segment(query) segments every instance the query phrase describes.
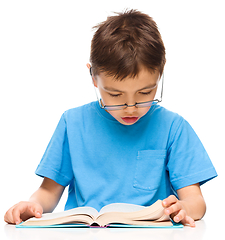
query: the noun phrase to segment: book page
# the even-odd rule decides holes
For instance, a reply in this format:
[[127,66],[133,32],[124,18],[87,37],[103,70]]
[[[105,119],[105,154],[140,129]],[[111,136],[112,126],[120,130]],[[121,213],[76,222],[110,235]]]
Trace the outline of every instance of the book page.
[[75,215],[79,214],[83,214],[87,215],[95,217],[94,218],[98,215],[98,211],[95,209],[91,207],[80,207],[76,208],[62,212],[54,213],[44,213],[41,218],[36,218],[34,217],[27,220],[27,222],[30,221],[37,221],[49,220],[59,218]]
[[145,209],[145,207],[143,206],[133,204],[121,203],[113,203],[108,205],[107,205],[102,208],[99,213],[99,215],[109,212],[134,212],[139,211]]
[[164,216],[164,207],[162,206],[162,202],[163,201],[159,200],[157,201],[151,205],[146,207],[132,204],[118,203],[110,204],[102,208],[96,220],[100,226],[104,226],[111,223],[135,224],[143,225],[146,222],[147,225],[150,225],[152,221],[156,221],[158,222],[163,220],[169,220],[168,216]]

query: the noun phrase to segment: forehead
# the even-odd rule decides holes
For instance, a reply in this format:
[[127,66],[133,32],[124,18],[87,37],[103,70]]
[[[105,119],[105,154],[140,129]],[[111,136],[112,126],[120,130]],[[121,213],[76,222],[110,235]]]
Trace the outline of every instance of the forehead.
[[128,77],[124,79],[121,81],[115,80],[114,78],[103,73],[100,73],[97,77],[96,75],[97,84],[101,87],[107,90],[113,90],[111,91],[117,90],[126,92],[131,91],[136,91],[140,89],[147,88],[154,88],[158,83],[160,74],[159,71],[157,71],[151,72],[145,69],[141,69],[138,75],[133,78]]

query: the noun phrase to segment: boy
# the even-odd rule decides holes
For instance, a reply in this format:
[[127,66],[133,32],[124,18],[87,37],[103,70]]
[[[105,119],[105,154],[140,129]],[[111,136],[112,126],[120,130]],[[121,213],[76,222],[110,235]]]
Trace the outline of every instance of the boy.
[[101,97],[98,101],[64,112],[35,174],[45,178],[40,187],[27,202],[21,202],[9,209],[5,215],[5,222],[16,224],[31,217],[41,217],[43,212],[50,212],[54,210],[66,186],[70,186],[65,210],[81,206],[91,206],[98,210],[105,205],[116,202],[124,202],[147,206],[162,198],[166,214],[171,216],[174,221],[195,226],[195,220],[201,219],[205,213],[206,206],[200,189],[200,185],[217,176],[216,172],[205,150],[197,136],[189,124],[179,115],[169,111],[156,104],[159,100],[155,100],[156,91],[159,85],[163,83],[162,79],[165,62],[165,48],[160,34],[154,21],[147,15],[135,10],[131,10],[109,18],[98,26],[92,40],[90,62],[87,66],[91,74],[94,85],[99,90]]

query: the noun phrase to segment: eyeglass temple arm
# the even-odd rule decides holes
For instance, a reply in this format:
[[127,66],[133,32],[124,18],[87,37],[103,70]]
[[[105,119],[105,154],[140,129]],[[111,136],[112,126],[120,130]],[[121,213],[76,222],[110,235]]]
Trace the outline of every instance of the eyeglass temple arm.
[[161,102],[162,100],[163,92],[164,78],[164,73],[163,71],[162,78],[162,83],[161,96]]
[[92,77],[92,67],[90,67],[89,72],[90,70],[90,74]]

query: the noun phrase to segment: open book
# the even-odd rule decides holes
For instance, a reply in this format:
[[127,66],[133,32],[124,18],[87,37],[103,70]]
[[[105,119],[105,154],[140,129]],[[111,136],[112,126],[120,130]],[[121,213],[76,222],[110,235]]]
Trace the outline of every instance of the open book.
[[41,218],[31,218],[16,227],[67,227],[75,226],[74,227],[83,225],[90,226],[108,227],[115,226],[119,226],[119,224],[124,224],[128,226],[148,226],[155,227],[159,226],[170,227],[174,225],[170,220],[168,216],[164,214],[164,209],[162,205],[162,201],[159,200],[152,205],[147,207],[138,205],[121,203],[115,203],[107,205],[100,210],[100,213],[95,209],[91,207],[80,207],[58,213],[47,213],[43,214]]

